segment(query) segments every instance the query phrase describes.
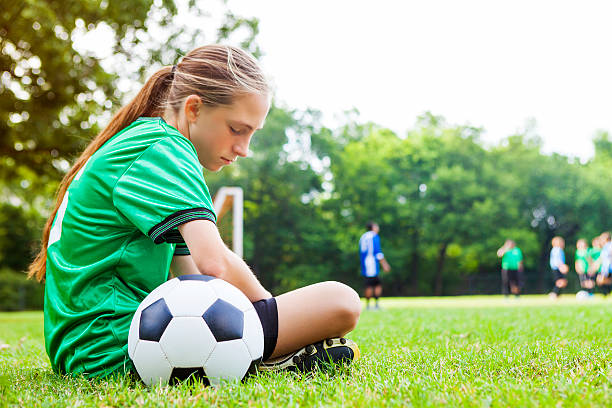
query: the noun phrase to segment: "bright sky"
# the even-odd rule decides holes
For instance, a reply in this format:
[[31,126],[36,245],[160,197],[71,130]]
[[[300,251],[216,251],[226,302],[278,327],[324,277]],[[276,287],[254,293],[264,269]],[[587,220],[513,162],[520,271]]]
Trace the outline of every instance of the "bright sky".
[[530,117],[537,121],[537,132],[544,140],[546,150],[588,159],[593,153],[591,139],[597,129],[612,130],[612,2],[584,0],[578,1],[488,1],[466,0],[374,1],[342,0],[276,1],[229,0],[229,8],[237,15],[258,17],[261,21],[258,41],[265,55],[261,63],[275,84],[277,98],[293,108],[311,107],[324,112],[327,125],[334,125],[334,116],[354,107],[360,111],[362,120],[375,122],[402,134],[414,125],[416,116],[426,111],[445,117],[452,123],[485,127],[484,141],[495,142],[524,127]]

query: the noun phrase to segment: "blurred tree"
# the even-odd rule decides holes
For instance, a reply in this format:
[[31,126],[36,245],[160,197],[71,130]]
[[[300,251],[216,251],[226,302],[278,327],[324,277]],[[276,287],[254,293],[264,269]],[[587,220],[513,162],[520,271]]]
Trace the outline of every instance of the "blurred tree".
[[595,154],[594,161],[601,161],[612,160],[612,141],[610,138],[609,132],[605,131],[598,131],[595,136],[593,140],[595,150]]
[[612,190],[608,185],[607,179],[612,165],[612,140],[610,140],[608,132],[598,131],[594,138],[595,153],[594,158],[581,167],[580,178],[580,191],[576,199],[584,210],[588,215],[582,221],[578,238],[585,238],[590,242],[595,236],[600,234],[604,231],[609,231],[612,226],[609,220],[612,219],[612,208],[609,206],[612,201]]
[[7,203],[0,203],[0,270],[24,271],[30,263],[32,254],[34,251],[33,244],[36,238],[35,233],[38,230],[36,224],[37,219],[30,216],[20,208]]
[[569,248],[576,240],[576,235],[588,219],[600,216],[591,213],[591,209],[601,204],[600,197],[602,196],[594,184],[589,184],[589,180],[585,179],[581,164],[577,162],[570,162],[567,157],[557,154],[545,155],[540,152],[541,144],[538,139],[531,139],[526,135],[515,135],[493,150],[492,154],[498,170],[504,178],[511,199],[518,210],[518,216],[511,226],[521,226],[525,229],[530,229],[538,235],[539,249],[536,255],[537,262],[535,266],[539,276],[538,285],[540,290],[546,290],[549,278],[548,263],[551,239],[557,235],[564,236],[568,247],[568,261],[571,265],[573,253]]
[[541,141],[529,127],[524,134],[514,135],[490,149],[484,149],[479,139],[480,129],[462,126],[449,126],[442,117],[426,114],[419,118],[416,126],[404,139],[373,125],[356,137],[342,137],[331,164],[333,191],[322,207],[337,219],[336,240],[343,253],[354,253],[356,243],[366,221],[373,219],[379,222],[386,255],[394,268],[386,279],[392,292],[401,294],[450,293],[461,278],[473,273],[488,274],[497,279],[499,267],[496,250],[508,238],[516,240],[523,249],[528,267],[538,271],[538,290],[545,290],[548,273],[547,263],[551,236],[563,235],[571,246],[581,230],[591,235],[605,224],[610,212],[610,194],[600,179],[611,163],[602,159],[586,166],[558,154],[546,155],[541,153]]
[[[172,0],[80,1],[64,2],[7,0],[0,15],[0,68],[2,72],[0,86],[0,176],[11,195],[21,198],[23,203],[34,203],[34,198],[41,195],[48,198],[74,158],[100,129],[100,119],[110,117],[109,112],[119,107],[123,95],[118,76],[138,84],[149,67],[171,64],[196,44],[204,43],[204,33],[191,27],[179,18],[177,5]],[[218,29],[215,40],[230,39],[252,51],[259,52],[253,40],[258,31],[258,20],[240,18],[227,11],[222,11],[225,15],[216,22]],[[105,68],[95,52],[102,45],[88,44],[89,50],[76,46],[76,42],[94,31],[107,32],[105,38],[112,42],[104,45],[115,54],[107,57],[116,63]],[[195,2],[183,3],[183,10],[192,19],[203,14]],[[234,38],[237,32],[243,33],[239,38]],[[134,68],[134,72],[126,70],[126,66]],[[39,207],[49,207],[47,201]]]
[[[224,1],[219,0],[218,14],[214,16],[205,13],[195,1],[150,0],[127,0],[119,2],[105,0],[60,2],[48,0],[31,1],[5,0],[0,13],[0,177],[0,203],[20,208],[31,217],[46,217],[57,185],[74,159],[120,105],[126,92],[138,90],[147,70],[172,63],[196,45],[217,41],[235,42],[258,55],[259,49],[253,40],[258,32],[258,21],[237,16],[227,10]],[[202,27],[216,27],[216,31],[203,32]],[[208,24],[192,24],[205,18]],[[104,49],[107,54],[102,58],[98,56]],[[35,225],[43,224],[40,218]]]
[[[367,221],[374,220],[380,224],[383,249],[393,268],[385,278],[386,294],[442,294],[461,293],[460,283],[473,273],[497,283],[500,263],[495,252],[507,238],[514,239],[524,251],[526,267],[538,272],[538,287],[530,281],[529,291],[547,290],[547,262],[551,236],[558,234],[567,237],[570,263],[572,254],[570,248],[579,233],[593,231],[605,224],[610,212],[610,194],[599,179],[610,163],[601,161],[584,165],[559,155],[541,154],[541,139],[528,132],[511,137],[486,150],[479,139],[481,130],[467,126],[448,125],[443,118],[429,114],[423,115],[405,138],[372,123],[361,124],[351,111],[347,116],[347,122],[334,131],[318,125],[319,115],[316,111],[298,112],[276,107],[271,112],[264,129],[253,138],[253,156],[219,174],[206,176],[213,190],[225,184],[240,184],[246,191],[247,258],[265,284],[279,292],[319,280],[336,279],[360,287],[357,243]],[[497,291],[499,283],[488,286]]]

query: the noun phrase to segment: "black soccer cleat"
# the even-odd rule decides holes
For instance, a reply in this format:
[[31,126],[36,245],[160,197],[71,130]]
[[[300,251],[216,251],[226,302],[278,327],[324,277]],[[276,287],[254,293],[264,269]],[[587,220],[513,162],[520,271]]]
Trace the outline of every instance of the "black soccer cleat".
[[347,364],[360,358],[360,351],[356,343],[349,339],[343,338],[331,338],[307,346],[292,353],[279,357],[267,360],[261,363],[257,366],[257,370],[263,372],[268,372],[284,370],[291,371],[308,372],[318,368],[319,369],[329,368],[341,364]]

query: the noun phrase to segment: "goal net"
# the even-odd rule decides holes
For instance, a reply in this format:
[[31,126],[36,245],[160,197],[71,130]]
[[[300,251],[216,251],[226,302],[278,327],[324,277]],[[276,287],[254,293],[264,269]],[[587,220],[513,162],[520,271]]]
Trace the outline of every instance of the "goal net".
[[215,211],[217,215],[217,225],[223,240],[238,256],[243,257],[243,190],[239,187],[221,187],[218,191],[214,198],[213,203]]

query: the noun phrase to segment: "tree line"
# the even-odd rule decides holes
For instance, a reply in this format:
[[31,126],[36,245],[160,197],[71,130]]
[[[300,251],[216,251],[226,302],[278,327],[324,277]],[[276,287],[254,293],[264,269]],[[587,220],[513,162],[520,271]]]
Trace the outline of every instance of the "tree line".
[[253,157],[238,162],[233,169],[205,176],[213,192],[222,185],[236,185],[245,189],[245,258],[267,285],[279,291],[326,279],[339,279],[356,286],[360,285],[357,243],[366,223],[372,219],[380,224],[383,250],[393,269],[385,278],[386,292],[398,295],[441,295],[462,293],[461,284],[469,276],[498,278],[500,261],[495,251],[508,238],[515,240],[524,252],[526,269],[533,278],[531,293],[549,290],[548,254],[552,237],[560,234],[568,241],[567,254],[571,265],[573,257],[572,245],[581,237],[590,239],[608,228],[612,193],[603,180],[612,163],[612,144],[607,133],[599,133],[594,139],[596,155],[586,163],[558,154],[543,154],[541,140],[530,130],[506,138],[494,146],[484,147],[481,137],[482,129],[448,123],[440,116],[424,114],[406,135],[398,135],[374,123],[361,124],[349,114],[345,125],[338,129],[329,129],[321,125],[316,112],[298,112],[274,106],[264,128],[256,134],[252,143]]
[[[493,145],[484,146],[481,128],[447,123],[444,118],[425,112],[406,134],[399,135],[377,124],[361,122],[357,111],[347,113],[340,127],[332,129],[323,125],[317,110],[298,111],[275,102],[263,129],[253,136],[251,157],[241,160],[221,172],[204,174],[212,194],[223,186],[241,186],[245,193],[245,260],[274,294],[314,282],[333,278],[360,287],[357,243],[367,221],[376,221],[381,227],[382,247],[393,269],[384,279],[387,295],[438,295],[464,293],[465,279],[482,278],[496,279],[500,270],[496,250],[508,237],[517,242],[525,256],[525,266],[533,281],[528,291],[548,290],[547,258],[552,236],[564,236],[571,265],[572,246],[579,237],[590,238],[609,228],[612,195],[604,177],[612,167],[612,144],[606,131],[594,135],[595,156],[586,163],[560,154],[543,154],[541,141],[530,127]],[[10,281],[28,265],[39,244],[39,235],[59,180],[90,138],[100,130],[108,113],[117,109],[123,96],[118,90],[119,73],[105,71],[95,57],[74,50],[70,33],[104,23],[116,30],[115,54],[129,59],[138,53],[144,65],[170,65],[184,50],[174,47],[171,52],[161,53],[152,45],[146,53],[139,48],[152,18],[171,27],[177,12],[171,1],[132,0],[107,6],[107,10],[88,8],[88,2],[59,3],[42,1],[34,4],[16,2],[11,12],[1,14],[0,151],[0,274],[10,274]],[[258,54],[257,20],[238,17],[227,10],[214,40],[230,40]],[[136,20],[133,13],[124,13],[123,6],[143,11]],[[227,218],[220,219],[221,232],[228,235]],[[231,36],[246,29],[248,36],[237,41]],[[178,33],[168,40],[168,44],[180,43]],[[175,34],[187,28],[175,27]],[[185,51],[194,44],[184,43]]]

